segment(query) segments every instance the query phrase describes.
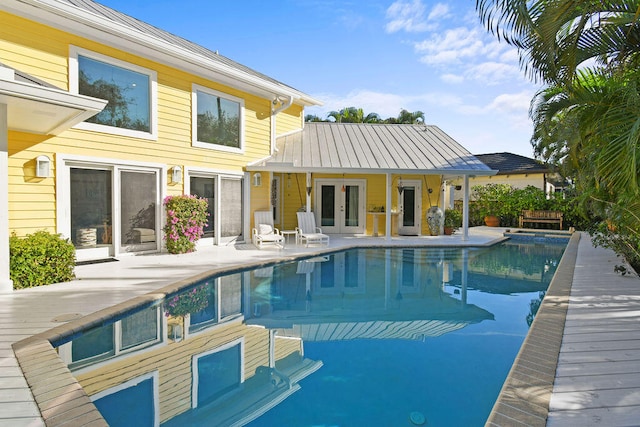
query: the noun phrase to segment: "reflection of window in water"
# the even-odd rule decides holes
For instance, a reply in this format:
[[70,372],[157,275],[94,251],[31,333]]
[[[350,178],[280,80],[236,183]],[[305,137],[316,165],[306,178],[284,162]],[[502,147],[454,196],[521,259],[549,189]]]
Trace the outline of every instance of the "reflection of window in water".
[[82,335],[59,347],[59,353],[62,359],[69,364],[71,368],[77,368],[124,353],[153,345],[161,341],[161,332],[160,309],[156,306],[133,313],[116,322],[98,327],[82,333]]
[[242,342],[237,342],[226,348],[222,347],[211,352],[196,356],[194,356],[194,362],[195,368],[193,386],[193,399],[192,406],[197,407],[213,401],[227,393],[239,387],[243,379],[241,370]]

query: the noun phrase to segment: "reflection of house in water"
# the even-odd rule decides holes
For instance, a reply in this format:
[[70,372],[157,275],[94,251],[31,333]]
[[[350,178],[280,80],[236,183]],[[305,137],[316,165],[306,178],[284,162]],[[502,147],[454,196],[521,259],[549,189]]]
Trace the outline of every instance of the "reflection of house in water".
[[298,381],[320,368],[322,363],[304,358],[302,340],[278,336],[272,330],[244,324],[243,284],[248,273],[214,279],[168,298],[165,304],[147,308],[115,322],[90,331],[59,347],[59,354],[69,365],[78,380],[110,425],[130,425],[133,419],[137,425],[189,425],[197,420],[206,419],[208,425],[230,425],[240,420],[245,423],[260,415],[299,389]]
[[441,335],[493,317],[491,313],[445,292],[443,288],[443,279],[449,272],[447,265],[453,265],[445,252],[406,248],[383,251],[362,249],[343,252],[323,257],[317,257],[282,266],[279,270],[274,270],[268,282],[271,293],[265,294],[264,285],[252,295],[256,317],[247,321],[253,324],[259,324],[278,331],[278,335],[301,338],[305,341],[327,341],[363,338],[370,339],[422,339]]
[[[168,296],[161,305],[152,306],[90,331],[58,347],[59,352],[110,425],[130,425],[133,418],[137,425],[174,425],[242,425],[256,418],[300,389],[299,381],[319,369],[323,363],[305,358],[303,341],[328,341],[358,339],[397,339],[422,340],[460,329],[470,324],[493,318],[493,314],[466,302],[467,252],[403,248],[386,250],[372,249],[351,250],[205,280],[177,294]],[[460,278],[461,290],[459,295],[448,293],[445,285],[454,278]]]

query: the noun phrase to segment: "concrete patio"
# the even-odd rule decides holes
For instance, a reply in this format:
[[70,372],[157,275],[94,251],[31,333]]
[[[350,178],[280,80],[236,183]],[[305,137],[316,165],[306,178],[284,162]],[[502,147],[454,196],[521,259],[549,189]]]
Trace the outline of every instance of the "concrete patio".
[[[568,288],[571,292],[566,309],[566,327],[553,321],[560,334],[559,358],[549,382],[553,384],[548,417],[535,414],[528,418],[505,416],[500,423],[494,416],[492,425],[604,425],[608,426],[637,425],[640,418],[640,333],[637,326],[640,315],[640,282],[636,276],[621,276],[613,272],[614,265],[622,263],[611,251],[592,246],[587,236],[582,236],[575,253],[575,269],[571,271]],[[45,424],[12,348],[12,344],[62,325],[67,322],[159,290],[196,275],[215,270],[265,262],[328,250],[288,245],[285,249],[267,248],[259,250],[249,244],[198,248],[196,253],[180,255],[163,254],[122,257],[116,262],[77,266],[76,271],[77,279],[72,282],[22,290],[0,296],[0,426],[40,426]],[[482,246],[501,240],[504,229],[477,227],[470,229],[470,239],[463,242],[460,236],[378,238],[331,236],[330,250],[359,245],[381,246],[385,245]],[[81,416],[74,420],[70,419],[68,425],[88,425]],[[62,424],[62,416],[56,422]]]

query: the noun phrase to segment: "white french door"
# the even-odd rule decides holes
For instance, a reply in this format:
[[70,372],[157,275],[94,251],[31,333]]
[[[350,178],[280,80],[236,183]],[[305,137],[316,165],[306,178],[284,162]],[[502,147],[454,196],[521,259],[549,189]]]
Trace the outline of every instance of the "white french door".
[[419,235],[421,228],[421,212],[422,192],[421,181],[417,180],[403,181],[403,190],[399,197],[399,222],[398,233],[401,235]]
[[328,180],[318,179],[315,184],[316,190],[315,194],[316,218],[317,225],[322,228],[323,233],[336,234],[355,234],[364,232],[366,219],[365,208],[365,181],[348,179],[342,180]]

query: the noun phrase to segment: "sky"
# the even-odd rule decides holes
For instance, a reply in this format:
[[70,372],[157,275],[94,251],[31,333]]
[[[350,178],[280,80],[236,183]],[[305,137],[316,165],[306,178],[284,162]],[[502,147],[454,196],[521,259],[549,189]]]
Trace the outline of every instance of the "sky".
[[533,158],[530,141],[532,126],[528,113],[531,100],[539,87],[526,78],[519,65],[517,51],[487,32],[480,22],[473,0],[434,1],[422,0],[242,0],[238,1],[210,0],[98,0],[103,4],[199,44],[307,94],[322,102],[323,106],[307,107],[304,113],[326,118],[329,112],[349,107],[363,108],[365,115],[374,112],[385,118],[398,116],[401,109],[424,112],[427,124],[436,125],[474,154],[509,152]]

